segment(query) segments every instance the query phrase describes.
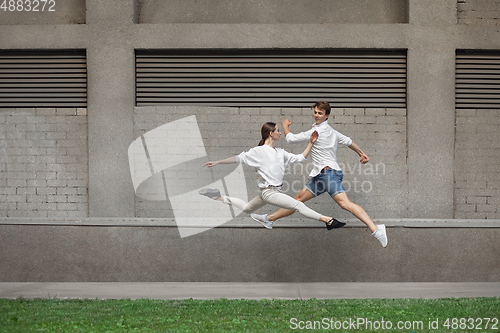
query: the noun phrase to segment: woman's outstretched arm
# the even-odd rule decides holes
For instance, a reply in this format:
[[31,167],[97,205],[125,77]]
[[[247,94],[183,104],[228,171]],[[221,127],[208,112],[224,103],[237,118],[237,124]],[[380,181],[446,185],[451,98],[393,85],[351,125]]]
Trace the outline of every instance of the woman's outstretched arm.
[[235,164],[236,162],[236,156],[233,156],[226,159],[213,162],[212,161],[206,162],[204,165],[203,163],[203,167],[212,167],[218,164]]
[[313,145],[316,141],[318,139],[319,135],[317,131],[315,131],[311,134],[310,139],[308,145],[305,150],[304,150],[302,154],[303,154],[304,158],[307,158],[310,152]]

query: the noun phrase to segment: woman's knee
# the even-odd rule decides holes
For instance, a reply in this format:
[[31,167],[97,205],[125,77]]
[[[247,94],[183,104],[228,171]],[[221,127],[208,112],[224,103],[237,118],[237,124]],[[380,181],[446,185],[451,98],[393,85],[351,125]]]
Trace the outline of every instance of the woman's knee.
[[245,207],[243,211],[243,212],[249,214],[247,213],[252,213],[254,210],[250,207]]
[[293,210],[301,212],[302,210],[307,209],[307,206],[302,202],[298,201],[292,208]]

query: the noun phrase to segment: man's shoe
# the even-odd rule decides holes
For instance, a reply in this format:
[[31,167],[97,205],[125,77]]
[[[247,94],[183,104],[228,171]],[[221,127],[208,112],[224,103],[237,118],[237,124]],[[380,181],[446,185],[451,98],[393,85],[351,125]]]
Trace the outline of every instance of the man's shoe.
[[199,194],[203,195],[216,200],[217,199],[221,197],[220,191],[217,189],[208,188],[204,188],[199,191]]
[[388,242],[385,225],[383,224],[379,225],[377,225],[378,229],[378,230],[373,233],[373,236],[381,243],[384,248],[386,247]]
[[332,229],[344,227],[347,224],[342,222],[341,222],[337,220],[334,218],[332,218],[327,224],[326,222],[326,226],[328,230],[332,230]]
[[265,228],[270,229],[272,229],[274,222],[269,221],[267,218],[268,214],[261,215],[255,214],[251,214],[251,217],[256,221],[262,224]]

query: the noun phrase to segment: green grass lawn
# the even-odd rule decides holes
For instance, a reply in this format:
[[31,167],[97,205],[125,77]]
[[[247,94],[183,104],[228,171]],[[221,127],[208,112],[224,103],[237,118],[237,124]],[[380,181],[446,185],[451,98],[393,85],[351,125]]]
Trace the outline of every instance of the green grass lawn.
[[147,332],[291,332],[295,331],[364,332],[500,332],[500,297],[493,298],[465,298],[430,300],[416,299],[318,300],[229,300],[225,299],[213,300],[79,300],[37,299],[33,300],[21,299],[12,300],[0,299],[0,332],[126,332],[130,331]]

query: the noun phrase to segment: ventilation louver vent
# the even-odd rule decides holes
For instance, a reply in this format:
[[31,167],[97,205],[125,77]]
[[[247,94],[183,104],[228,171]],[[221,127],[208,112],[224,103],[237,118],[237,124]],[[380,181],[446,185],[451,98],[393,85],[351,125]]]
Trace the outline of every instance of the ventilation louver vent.
[[77,51],[0,51],[0,108],[65,107],[87,107],[87,77],[86,54],[84,50]]
[[161,105],[189,105],[251,107],[308,107],[316,101],[328,100],[333,107],[375,107],[406,108],[406,50],[376,50],[324,50],[320,51],[278,50],[175,50],[136,50],[136,106]]
[[456,108],[461,109],[500,109],[500,51],[472,51],[458,50],[456,56]]

